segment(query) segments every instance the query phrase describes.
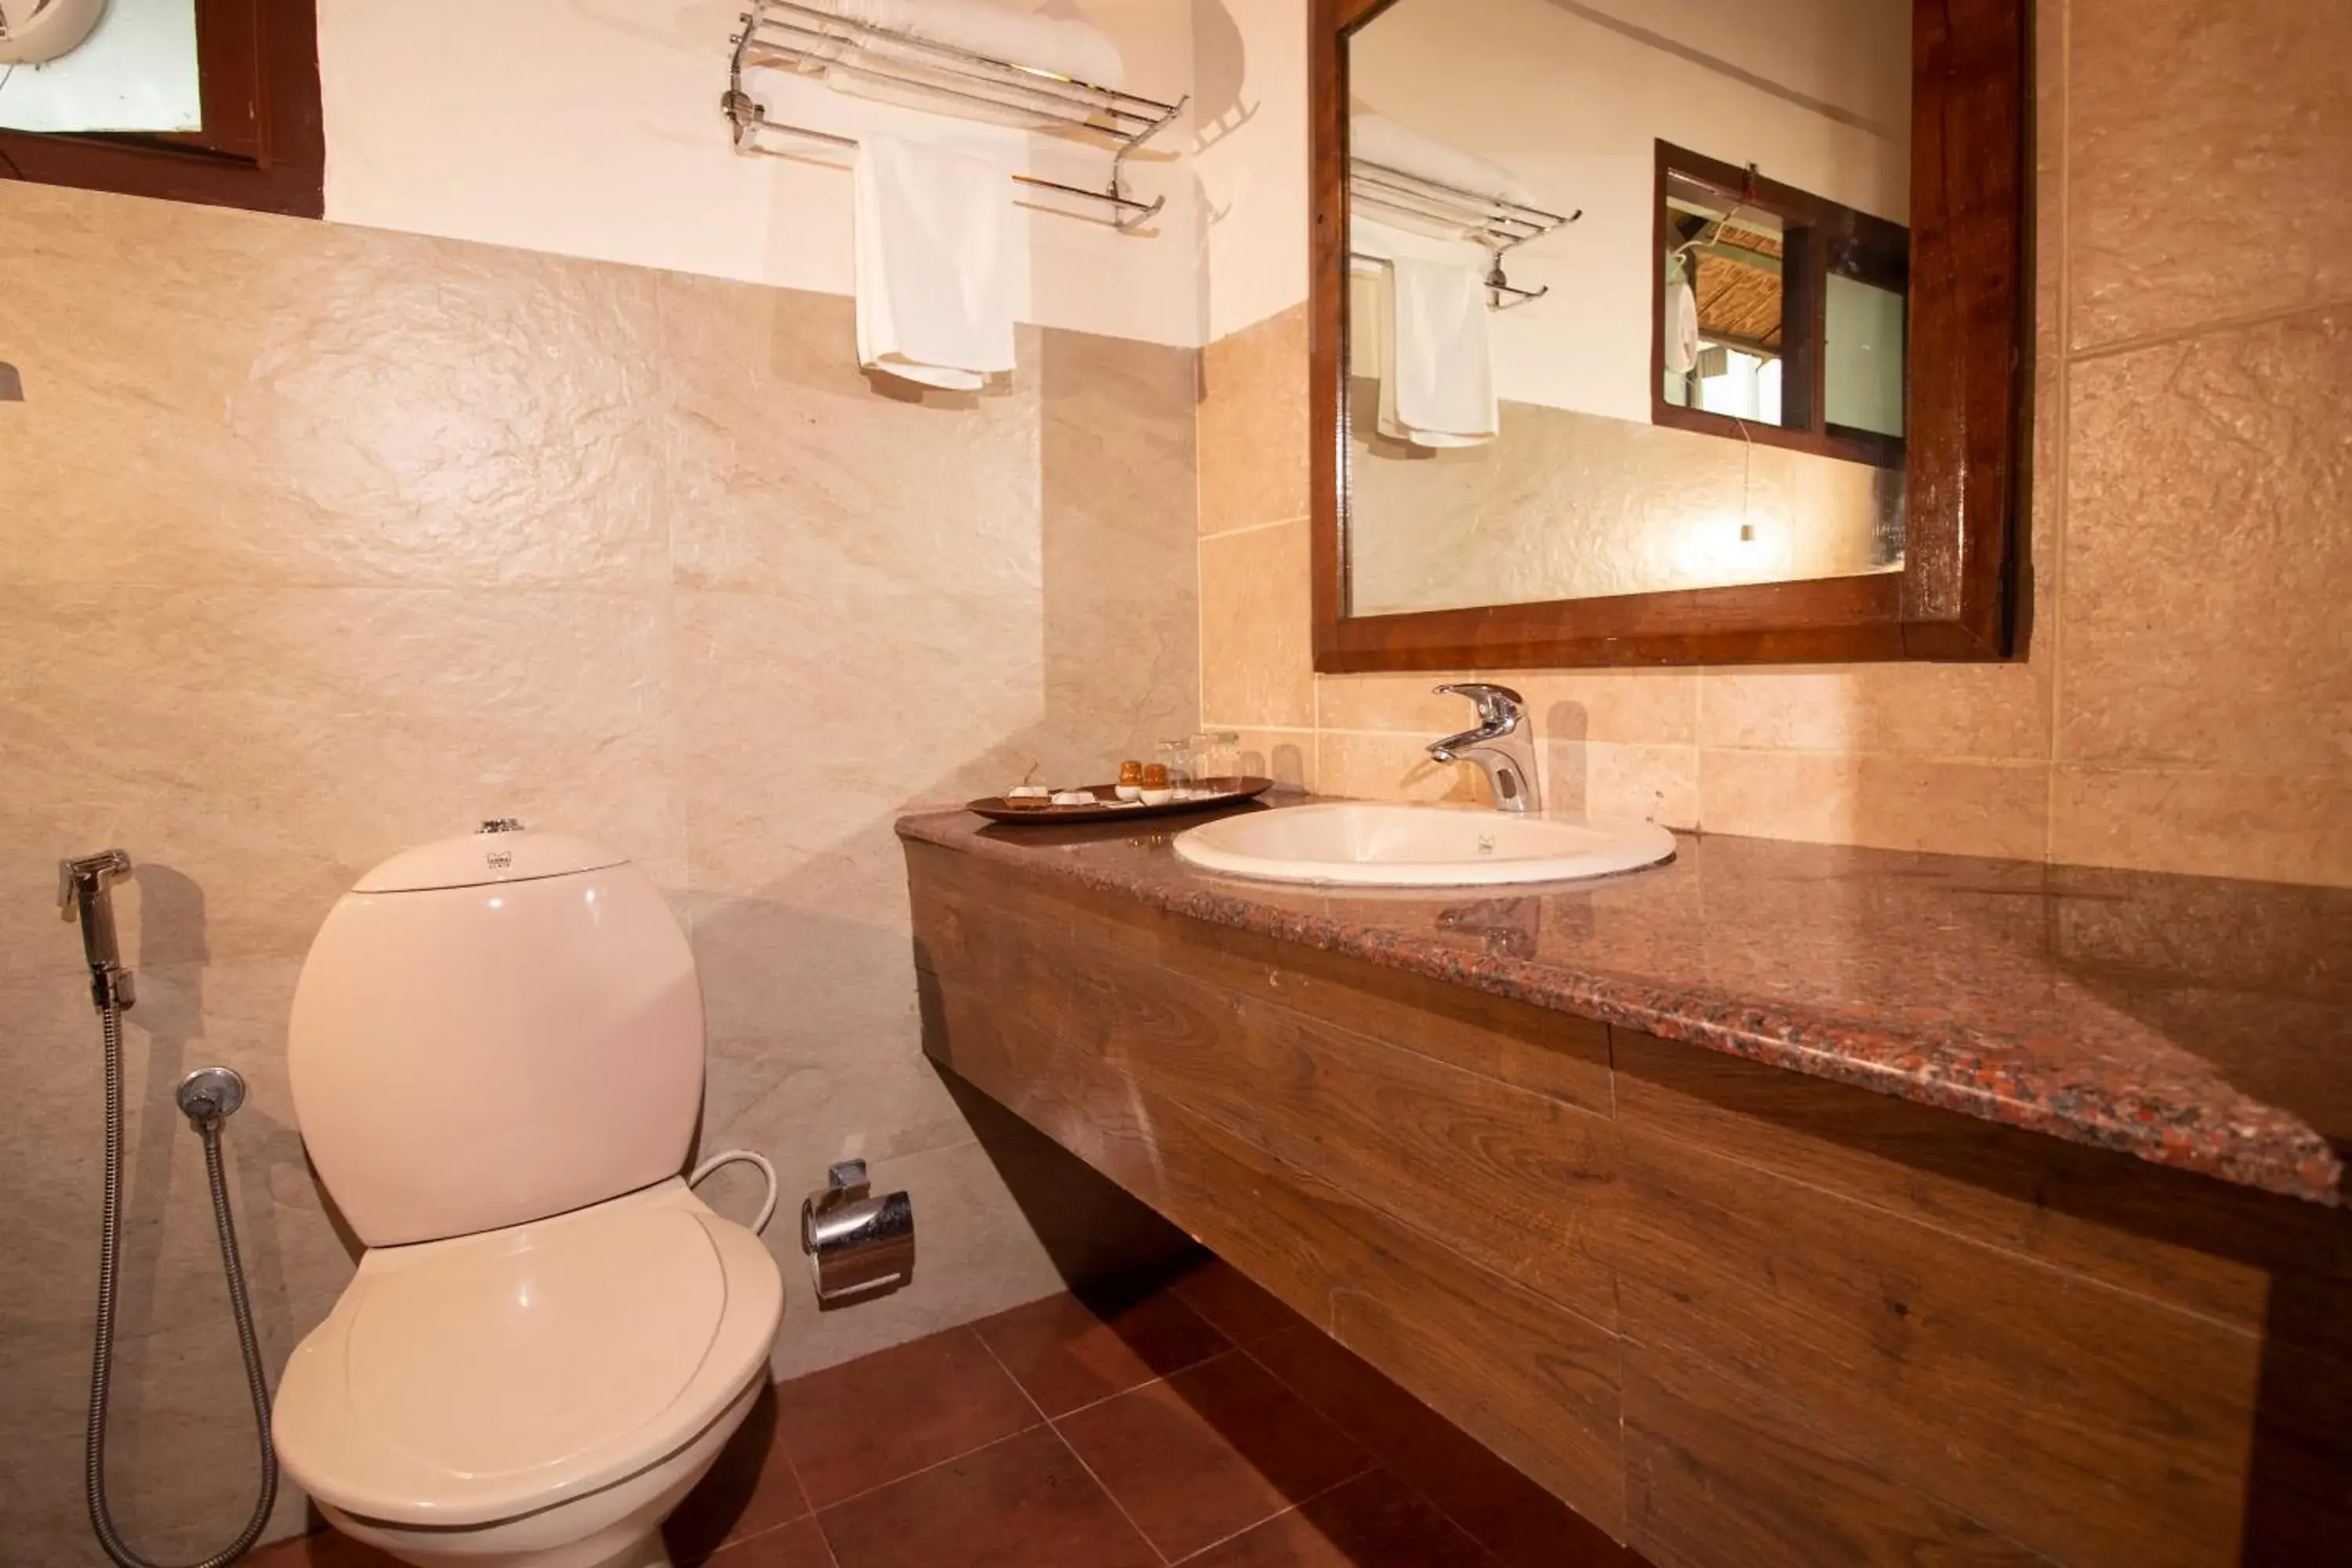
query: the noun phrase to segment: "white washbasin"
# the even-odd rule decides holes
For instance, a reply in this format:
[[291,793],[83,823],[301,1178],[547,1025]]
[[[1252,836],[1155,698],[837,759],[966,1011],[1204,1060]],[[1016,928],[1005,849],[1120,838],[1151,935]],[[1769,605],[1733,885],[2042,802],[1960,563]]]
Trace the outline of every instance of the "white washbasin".
[[1590,821],[1514,816],[1483,808],[1334,801],[1233,816],[1190,829],[1175,838],[1175,853],[1192,865],[1221,873],[1282,881],[1383,887],[1447,887],[1551,881],[1603,876],[1656,864],[1675,852],[1672,833],[1646,822]]

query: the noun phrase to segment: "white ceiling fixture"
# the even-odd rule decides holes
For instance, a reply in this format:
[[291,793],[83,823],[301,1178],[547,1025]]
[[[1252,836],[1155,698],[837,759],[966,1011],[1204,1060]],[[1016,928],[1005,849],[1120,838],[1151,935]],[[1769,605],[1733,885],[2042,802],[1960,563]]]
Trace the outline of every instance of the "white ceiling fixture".
[[107,0],[0,0],[0,65],[39,64],[61,58],[80,45],[93,30],[104,10]]

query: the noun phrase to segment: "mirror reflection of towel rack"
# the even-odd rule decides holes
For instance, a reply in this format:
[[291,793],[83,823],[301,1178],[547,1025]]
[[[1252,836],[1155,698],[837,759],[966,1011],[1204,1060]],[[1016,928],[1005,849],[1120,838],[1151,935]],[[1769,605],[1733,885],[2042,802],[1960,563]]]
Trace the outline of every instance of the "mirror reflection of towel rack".
[[[1514,201],[1448,184],[1369,160],[1350,158],[1350,200],[1382,214],[1448,228],[1492,253],[1486,281],[1492,310],[1510,310],[1545,297],[1550,288],[1523,289],[1509,283],[1503,263],[1506,252],[1580,220],[1582,208],[1562,216]],[[1350,259],[1378,262],[1384,258],[1351,253]]]
[[775,121],[743,85],[746,68],[773,67],[816,79],[835,72],[939,99],[942,111],[1097,137],[1115,144],[1108,184],[1098,190],[1014,173],[1014,183],[1106,204],[1112,209],[1112,226],[1123,232],[1135,230],[1163,209],[1165,197],[1146,203],[1127,193],[1123,171],[1129,156],[1178,117],[1190,97],[1165,102],[865,22],[793,0],[756,0],[733,37],[729,88],[720,103],[732,124],[736,151],[746,155],[794,156],[793,151],[763,140],[769,133],[854,149],[856,138]]

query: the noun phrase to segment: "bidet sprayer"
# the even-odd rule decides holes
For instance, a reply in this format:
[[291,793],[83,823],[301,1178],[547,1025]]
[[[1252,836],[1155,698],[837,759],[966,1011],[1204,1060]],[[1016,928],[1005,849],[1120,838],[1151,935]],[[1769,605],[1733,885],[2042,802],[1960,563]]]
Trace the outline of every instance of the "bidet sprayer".
[[90,969],[93,1004],[102,1012],[109,1005],[128,1009],[136,998],[131,972],[121,963],[110,897],[111,882],[132,874],[132,863],[124,849],[113,848],[79,858],[59,861],[58,900],[62,920],[79,919],[86,960]]

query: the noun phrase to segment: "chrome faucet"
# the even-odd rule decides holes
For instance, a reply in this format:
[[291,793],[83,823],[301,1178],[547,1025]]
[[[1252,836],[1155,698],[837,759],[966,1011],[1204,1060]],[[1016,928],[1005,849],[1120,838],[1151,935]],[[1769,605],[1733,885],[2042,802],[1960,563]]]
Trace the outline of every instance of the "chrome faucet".
[[1520,695],[1511,689],[1486,682],[1444,683],[1433,688],[1436,694],[1454,694],[1470,698],[1476,705],[1480,723],[1475,728],[1429,744],[1427,753],[1439,762],[1468,761],[1480,767],[1487,776],[1497,810],[1517,814],[1540,811],[1531,727]]

